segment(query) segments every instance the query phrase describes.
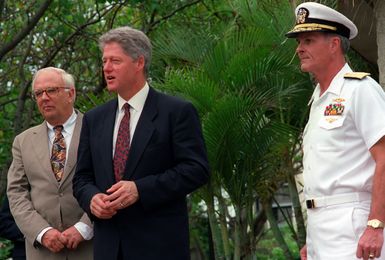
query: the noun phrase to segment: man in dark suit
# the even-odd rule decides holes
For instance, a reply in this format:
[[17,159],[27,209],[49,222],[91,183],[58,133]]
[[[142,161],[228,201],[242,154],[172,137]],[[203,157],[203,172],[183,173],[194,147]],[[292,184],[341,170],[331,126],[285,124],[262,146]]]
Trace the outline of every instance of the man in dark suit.
[[207,182],[209,174],[207,158],[198,115],[192,104],[183,100],[160,93],[148,86],[147,79],[151,56],[151,43],[145,34],[129,27],[121,27],[108,32],[100,38],[100,46],[103,52],[103,70],[108,89],[118,93],[118,98],[94,109],[84,115],[78,153],[78,164],[73,182],[74,194],[82,208],[89,214],[94,223],[94,259],[154,259],[181,260],[190,258],[188,219],[186,201],[186,195],[193,191]]
[[11,254],[12,260],[26,260],[25,243],[23,235],[17,226],[13,217],[10,211],[8,199],[6,196],[0,210],[0,237],[9,240],[13,243],[13,248]]

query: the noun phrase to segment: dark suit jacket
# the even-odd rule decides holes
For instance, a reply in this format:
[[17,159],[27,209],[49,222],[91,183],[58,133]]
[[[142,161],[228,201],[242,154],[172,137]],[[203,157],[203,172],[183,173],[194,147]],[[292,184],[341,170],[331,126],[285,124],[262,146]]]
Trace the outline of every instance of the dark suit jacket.
[[74,194],[82,208],[87,212],[94,221],[94,253],[95,259],[116,259],[120,247],[124,259],[159,259],[178,260],[189,259],[189,239],[188,218],[186,202],[186,195],[206,183],[208,179],[208,163],[198,115],[192,104],[177,98],[165,95],[150,88],[150,90],[132,140],[130,151],[123,179],[135,181],[139,194],[139,201],[127,208],[120,211],[109,220],[101,220],[92,215],[90,211],[90,201],[95,194],[106,191],[109,187],[115,183],[113,171],[112,148],[114,126],[118,102],[115,99],[86,113],[84,117],[78,152],[78,163],[73,183]]
[[14,246],[12,250],[12,254],[11,255],[13,259],[26,259],[25,244],[24,237],[23,235],[17,226],[13,217],[10,211],[8,199],[6,196],[0,210],[0,237],[12,241]]

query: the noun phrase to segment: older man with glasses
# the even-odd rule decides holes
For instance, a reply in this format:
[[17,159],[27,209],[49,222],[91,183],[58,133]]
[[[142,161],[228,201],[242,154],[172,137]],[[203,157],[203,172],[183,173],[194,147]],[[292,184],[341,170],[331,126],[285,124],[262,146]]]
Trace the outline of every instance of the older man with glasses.
[[84,260],[93,258],[91,237],[93,237],[93,231],[91,221],[78,204],[72,193],[72,180],[75,169],[80,131],[82,123],[82,114],[74,109],[75,93],[75,86],[73,76],[61,69],[49,67],[38,71],[34,76],[32,84],[32,97],[36,102],[39,110],[45,120],[42,124],[31,128],[16,136],[12,148],[13,160],[8,173],[8,186],[7,191],[11,211],[19,228],[26,238],[26,249],[27,259],[35,260],[71,260],[75,259]]

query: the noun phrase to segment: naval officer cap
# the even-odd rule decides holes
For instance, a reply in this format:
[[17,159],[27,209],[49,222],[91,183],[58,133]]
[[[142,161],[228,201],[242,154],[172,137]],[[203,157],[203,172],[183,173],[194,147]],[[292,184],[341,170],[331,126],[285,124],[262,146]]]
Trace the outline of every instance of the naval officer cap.
[[349,39],[353,39],[357,35],[358,31],[354,23],[342,14],[335,10],[324,5],[318,3],[312,2],[306,2],[301,4],[297,7],[295,11],[296,17],[296,23],[293,29],[286,34],[287,38],[292,38],[297,37],[298,33],[311,32],[329,32],[338,34],[343,36]]

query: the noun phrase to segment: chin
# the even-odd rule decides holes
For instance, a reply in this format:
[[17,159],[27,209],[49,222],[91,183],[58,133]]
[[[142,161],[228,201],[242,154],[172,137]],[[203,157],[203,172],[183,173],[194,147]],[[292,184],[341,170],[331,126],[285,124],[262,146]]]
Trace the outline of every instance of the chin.
[[113,85],[107,85],[107,87],[108,91],[112,92],[116,92],[118,88],[117,86]]
[[302,63],[300,67],[302,72],[310,72],[308,66],[307,66],[303,64]]

